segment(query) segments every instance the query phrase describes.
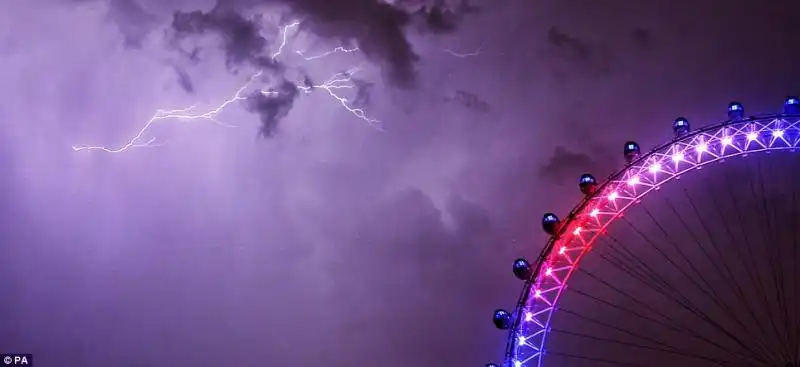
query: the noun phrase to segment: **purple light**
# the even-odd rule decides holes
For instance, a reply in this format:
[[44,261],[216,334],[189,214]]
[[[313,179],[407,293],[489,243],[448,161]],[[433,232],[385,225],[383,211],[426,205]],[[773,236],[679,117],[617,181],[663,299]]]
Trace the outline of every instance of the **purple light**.
[[783,136],[784,132],[783,130],[775,130],[772,132],[772,136],[776,138],[781,138]]
[[757,140],[758,136],[759,135],[755,132],[750,132],[752,133],[748,133],[747,137],[748,141],[753,141]]
[[660,163],[655,163],[649,167],[649,172],[654,174],[660,171],[661,170],[661,166]]
[[721,139],[723,145],[731,145],[733,140],[731,137],[727,136]]
[[696,151],[699,153],[706,152],[708,148],[707,144],[705,143],[701,143],[696,147]]
[[684,158],[684,154],[681,152],[677,153],[676,153],[672,156],[672,160],[677,163],[678,162],[682,161]]

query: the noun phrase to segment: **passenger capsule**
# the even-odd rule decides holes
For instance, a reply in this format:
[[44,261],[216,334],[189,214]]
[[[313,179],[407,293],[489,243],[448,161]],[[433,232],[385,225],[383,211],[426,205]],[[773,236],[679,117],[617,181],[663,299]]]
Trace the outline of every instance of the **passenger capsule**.
[[495,326],[499,329],[503,330],[508,329],[511,325],[511,315],[507,310],[499,309],[494,312],[493,317],[493,322]]
[[513,264],[513,272],[516,277],[521,280],[529,280],[533,272],[529,262],[522,258],[518,258],[520,259],[515,260]]
[[557,234],[560,227],[560,220],[555,214],[551,213],[546,213],[543,217],[542,222],[542,226],[545,232],[549,234],[549,235],[553,235]]
[[579,181],[579,186],[580,190],[584,195],[588,195],[592,194],[595,190],[597,186],[597,182],[594,176],[590,174],[582,174]]
[[784,114],[796,114],[800,113],[800,99],[797,98],[799,97],[793,96],[788,96],[784,104]]
[[742,119],[744,116],[744,109],[742,104],[738,102],[731,102],[728,107],[728,118],[731,120]]
[[673,123],[673,131],[676,137],[681,137],[689,133],[690,129],[690,125],[688,120],[683,117],[678,117]]
[[630,163],[640,156],[640,147],[636,142],[630,141],[625,143],[623,152],[627,163]]

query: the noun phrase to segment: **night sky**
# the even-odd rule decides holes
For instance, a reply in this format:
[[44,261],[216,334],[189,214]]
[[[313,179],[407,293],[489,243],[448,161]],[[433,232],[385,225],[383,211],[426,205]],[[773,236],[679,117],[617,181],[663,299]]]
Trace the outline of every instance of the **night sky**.
[[[682,115],[700,126],[723,120],[728,101],[739,100],[752,113],[778,112],[786,95],[800,94],[800,1],[753,1],[568,0],[554,1],[312,0],[4,0],[0,5],[0,158],[0,352],[33,353],[38,366],[286,366],[478,366],[501,359],[506,335],[490,323],[493,309],[512,308],[522,285],[511,274],[511,261],[520,256],[534,258],[548,239],[539,226],[543,212],[565,213],[581,199],[576,180],[585,171],[603,177],[622,166],[621,144],[634,138],[646,149],[671,137],[671,120]],[[209,119],[159,119],[131,147],[115,154],[85,146],[124,147],[159,109],[172,110],[196,105],[198,113],[210,111],[236,93],[259,69],[263,71],[235,101]],[[319,88],[336,75],[347,80],[345,89]],[[345,107],[364,109],[361,118]]]

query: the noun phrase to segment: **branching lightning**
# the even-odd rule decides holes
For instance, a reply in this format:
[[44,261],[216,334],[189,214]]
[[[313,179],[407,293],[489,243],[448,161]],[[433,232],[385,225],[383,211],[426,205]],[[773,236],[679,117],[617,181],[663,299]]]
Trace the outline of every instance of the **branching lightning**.
[[357,87],[353,82],[352,76],[360,70],[360,66],[344,72],[336,74],[320,85],[304,85],[298,84],[298,88],[309,94],[314,89],[321,89],[327,92],[330,96],[336,100],[348,111],[357,117],[365,121],[374,127],[382,130],[378,124],[380,121],[369,117],[363,109],[354,107],[350,104],[348,99],[337,94],[334,90],[343,89],[352,89]]
[[[191,106],[186,108],[170,110],[159,109],[126,144],[117,147],[97,146],[73,146],[73,151],[96,150],[111,153],[121,153],[133,148],[146,148],[160,146],[165,144],[156,144],[156,137],[145,138],[148,132],[155,123],[167,121],[189,121],[204,120],[228,127],[235,127],[217,120],[217,116],[229,106],[235,102],[245,100],[244,93],[264,72],[263,68],[256,72],[230,97],[212,109],[201,113],[195,113],[196,106]],[[323,90],[334,99],[351,114],[377,128],[380,121],[369,117],[365,110],[353,106],[348,98],[338,94],[336,90],[353,89],[358,87],[351,77],[361,68],[357,67],[344,72],[337,73],[321,84],[295,83],[298,89],[308,93],[315,89]],[[289,31],[299,25],[301,21],[295,21],[282,27],[280,32],[281,42],[271,56],[274,61],[282,54],[288,42]],[[348,48],[339,46],[330,51],[315,56],[305,57],[301,51],[295,51],[307,61],[314,60],[338,53],[349,53],[358,51],[358,47]],[[270,92],[260,91],[265,95]]]
[[242,86],[237,91],[232,97],[226,100],[212,110],[198,114],[191,113],[197,106],[191,106],[186,108],[173,110],[158,110],[144,125],[133,138],[132,138],[124,145],[114,148],[103,146],[73,146],[73,151],[92,150],[98,150],[110,153],[118,153],[123,152],[131,148],[144,148],[158,146],[154,145],[156,138],[152,137],[143,142],[144,137],[147,132],[155,123],[166,120],[188,121],[197,120],[204,120],[213,122],[228,127],[235,127],[232,125],[226,124],[217,120],[216,116],[231,104],[237,101],[243,100],[242,93],[251,85],[253,81],[260,77],[263,71],[260,70],[256,73]]

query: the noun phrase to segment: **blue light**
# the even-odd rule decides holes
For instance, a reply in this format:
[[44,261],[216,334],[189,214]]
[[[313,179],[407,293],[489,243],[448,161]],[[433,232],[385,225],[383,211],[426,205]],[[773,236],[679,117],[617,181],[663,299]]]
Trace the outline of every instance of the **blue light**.
[[633,152],[634,153],[638,153],[639,149],[639,145],[635,142],[633,141],[629,141],[625,143],[625,149],[626,154],[629,153]]
[[513,266],[513,272],[516,277],[521,280],[527,280],[531,277],[532,273],[532,269],[529,262],[522,258],[518,258],[520,259],[515,260]]
[[743,118],[744,114],[744,108],[742,104],[738,102],[731,102],[728,107],[728,115],[729,119],[734,120]]
[[634,159],[638,157],[640,152],[639,146],[636,142],[632,141],[627,141],[624,146],[623,153],[627,163],[631,163]]
[[542,223],[542,227],[546,233],[552,235],[556,234],[560,226],[559,218],[555,214],[551,213],[547,213],[543,216]]
[[501,309],[499,309],[494,312],[493,317],[493,322],[498,329],[504,330],[509,328],[511,323],[511,316],[509,312]]
[[689,122],[685,117],[680,117],[675,119],[673,123],[673,131],[676,137],[681,137],[689,133],[690,127]]
[[594,190],[597,185],[597,181],[593,175],[587,173],[582,175],[581,176],[579,182],[579,187],[582,193],[586,195],[591,194]]
[[495,313],[495,317],[498,318],[504,318],[508,316],[510,316],[508,312],[504,310],[496,310]]
[[796,114],[800,113],[800,99],[794,96],[788,96],[784,104],[784,114]]

